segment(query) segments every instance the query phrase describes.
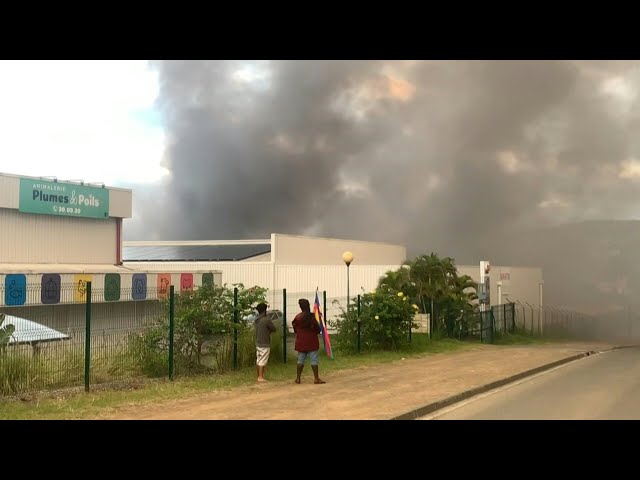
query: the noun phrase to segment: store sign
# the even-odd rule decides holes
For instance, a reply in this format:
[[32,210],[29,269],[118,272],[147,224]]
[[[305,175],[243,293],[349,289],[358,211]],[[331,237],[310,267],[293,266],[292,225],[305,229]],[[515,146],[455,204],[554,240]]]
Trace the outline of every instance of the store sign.
[[104,219],[109,217],[109,190],[104,188],[41,180],[20,178],[19,211],[29,213]]

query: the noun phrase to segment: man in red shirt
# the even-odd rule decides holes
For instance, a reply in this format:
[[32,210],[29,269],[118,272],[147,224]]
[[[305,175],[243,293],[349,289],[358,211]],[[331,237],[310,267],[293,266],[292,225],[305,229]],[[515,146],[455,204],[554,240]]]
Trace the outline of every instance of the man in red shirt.
[[322,384],[327,383],[320,379],[318,372],[318,358],[320,326],[310,310],[310,302],[306,299],[299,299],[299,304],[301,311],[294,319],[292,323],[293,329],[296,336],[295,345],[295,349],[298,353],[297,366],[297,375],[295,383],[301,384],[301,375],[304,368],[306,357],[309,356],[311,365],[314,375],[314,384]]

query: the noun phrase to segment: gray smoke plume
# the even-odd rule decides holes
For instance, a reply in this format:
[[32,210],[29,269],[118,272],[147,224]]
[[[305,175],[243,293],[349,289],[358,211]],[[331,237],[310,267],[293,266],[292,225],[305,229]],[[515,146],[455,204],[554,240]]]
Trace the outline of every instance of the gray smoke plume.
[[584,220],[635,218],[640,176],[640,137],[634,135],[640,119],[637,91],[640,81],[640,63],[615,61],[282,61],[260,62],[220,61],[155,61],[161,80],[159,103],[169,140],[165,160],[172,180],[164,195],[137,209],[147,225],[159,225],[158,231],[144,227],[145,237],[170,239],[263,238],[274,232],[317,235],[396,242],[408,245],[410,255],[433,251],[454,257],[460,263],[475,263],[482,258],[525,265],[538,265],[542,256],[513,245],[524,231]]

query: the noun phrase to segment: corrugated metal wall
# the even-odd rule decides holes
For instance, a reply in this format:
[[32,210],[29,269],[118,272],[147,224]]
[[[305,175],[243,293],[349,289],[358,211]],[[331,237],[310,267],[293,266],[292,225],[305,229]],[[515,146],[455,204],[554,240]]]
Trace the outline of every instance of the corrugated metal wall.
[[[276,270],[276,289],[280,290],[284,288],[291,292],[310,292],[315,291],[317,286],[320,291],[327,290],[327,297],[347,297],[347,267],[334,265],[277,265]],[[360,266],[352,265],[349,269],[349,288],[351,296],[354,297],[361,293],[373,291],[377,286],[379,279],[389,270],[396,270],[399,265],[372,265]]]
[[[274,265],[268,262],[125,262],[125,266],[156,271],[199,270],[218,270],[222,272],[222,282],[227,284],[242,283],[247,287],[257,285],[276,292],[274,298],[279,299],[280,293],[284,287],[290,294],[314,292],[317,286],[320,291],[326,290],[329,298],[346,297],[347,289],[347,266],[329,265]],[[542,272],[540,268],[510,267],[511,279],[509,287],[504,288],[503,300],[538,303],[538,284],[542,279]],[[380,278],[388,271],[397,269],[400,265],[352,265],[349,270],[350,282],[350,295],[355,298],[359,293],[374,291]],[[497,282],[500,278],[500,270],[507,267],[492,267],[491,278],[491,303],[497,303]],[[477,281],[479,274],[479,266],[458,266],[459,275],[468,274]]]
[[112,218],[103,220],[22,213],[17,210],[0,208],[0,263],[81,263],[114,264],[116,260],[116,220]]
[[[285,287],[290,293],[313,292],[318,287],[320,291],[327,290],[327,297],[346,297],[347,291],[347,271],[346,266],[319,265],[274,265],[268,262],[247,263],[243,262],[125,262],[125,266],[132,268],[137,268],[156,271],[173,271],[186,269],[207,270],[218,270],[222,272],[222,282],[231,285],[235,283],[242,283],[247,287],[256,285],[279,292]],[[351,265],[350,270],[350,292],[353,297],[362,291],[369,292],[376,288],[379,279],[386,271],[398,269],[398,265],[377,265],[359,266]]]
[[231,285],[235,283],[242,283],[247,287],[256,285],[271,289],[273,285],[273,275],[272,264],[268,262],[180,262],[124,262],[124,266],[129,268],[171,272],[182,270],[188,271],[195,270],[214,270],[222,272],[222,282]]
[[19,208],[19,198],[20,182],[19,177],[0,175],[0,208],[10,208],[15,209]]

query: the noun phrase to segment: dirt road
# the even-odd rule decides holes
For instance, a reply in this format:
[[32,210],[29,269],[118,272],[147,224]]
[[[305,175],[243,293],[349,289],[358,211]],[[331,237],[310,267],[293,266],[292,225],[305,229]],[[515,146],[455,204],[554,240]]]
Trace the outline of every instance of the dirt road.
[[524,346],[481,346],[461,352],[440,354],[397,361],[392,363],[336,372],[325,378],[327,384],[315,386],[307,376],[299,386],[293,383],[294,370],[290,382],[272,382],[224,391],[215,391],[174,401],[122,408],[110,414],[98,417],[102,419],[356,419],[388,419],[430,403],[509,376],[589,350],[603,350],[612,346],[600,344],[556,344]]

